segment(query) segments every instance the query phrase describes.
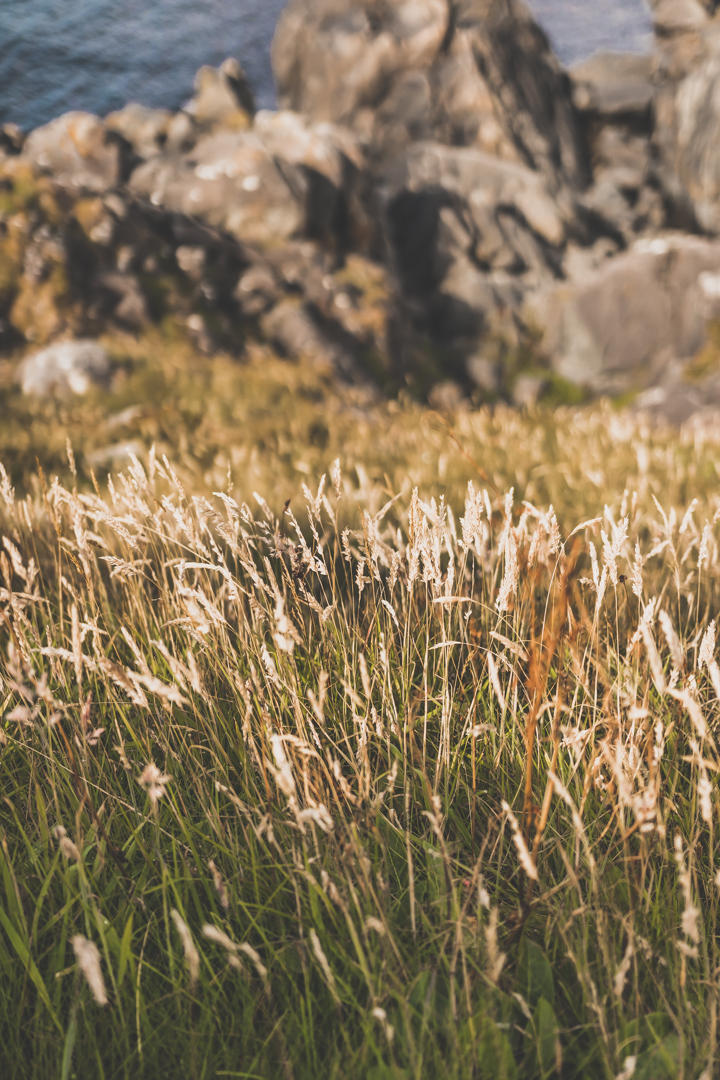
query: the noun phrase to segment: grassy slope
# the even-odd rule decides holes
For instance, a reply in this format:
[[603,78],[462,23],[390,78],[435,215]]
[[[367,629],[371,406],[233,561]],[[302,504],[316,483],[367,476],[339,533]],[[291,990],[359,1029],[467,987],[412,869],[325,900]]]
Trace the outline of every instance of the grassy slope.
[[[700,641],[717,607],[717,545],[710,525],[707,563],[697,570],[703,527],[717,509],[717,444],[646,432],[606,411],[539,417],[461,413],[453,427],[409,404],[362,410],[321,372],[259,358],[242,370],[223,361],[172,363],[161,341],[151,363],[147,341],[128,362],[125,386],[83,408],[35,409],[31,436],[6,437],[3,453],[27,499],[4,492],[0,599],[3,829],[0,905],[0,1057],[5,1077],[388,1077],[617,1076],[634,1056],[637,1077],[712,1075],[716,1020],[717,898],[713,849],[718,703],[708,669],[697,666]],[[181,474],[133,468],[101,499],[90,492],[86,462],[108,436],[106,415],[144,399],[152,379],[159,393],[121,434],[169,451]],[[587,546],[604,526],[611,541],[626,513],[630,538],[618,546],[618,573],[630,577],[636,537],[645,556],[642,604],[625,581],[609,582],[598,615]],[[74,960],[74,935],[96,942],[109,1004],[97,1005]],[[340,489],[308,519],[299,486],[312,486],[338,455],[344,472]],[[511,487],[519,579],[504,612],[495,607],[510,556],[504,492]],[[481,490],[482,528],[464,547],[461,520],[468,478]],[[669,617],[679,641],[656,619],[630,648],[642,608],[653,596]],[[557,512],[566,553],[554,552],[549,519],[523,510],[522,499]],[[60,456],[67,423],[74,426],[80,495]],[[138,781],[149,762],[170,778],[156,802]],[[290,495],[314,561],[281,509]],[[45,465],[46,487],[29,476],[33,449]],[[338,533],[350,527],[351,565],[343,560]],[[202,933],[208,924],[230,936],[230,949]],[[185,953],[174,910],[189,928],[192,943]],[[524,870],[513,821],[531,850]],[[568,538],[577,524],[598,514],[604,519]],[[236,506],[211,495],[229,484]],[[259,510],[253,490],[266,494],[272,507]],[[197,979],[186,961],[198,949]],[[455,514],[443,521],[441,495]]]

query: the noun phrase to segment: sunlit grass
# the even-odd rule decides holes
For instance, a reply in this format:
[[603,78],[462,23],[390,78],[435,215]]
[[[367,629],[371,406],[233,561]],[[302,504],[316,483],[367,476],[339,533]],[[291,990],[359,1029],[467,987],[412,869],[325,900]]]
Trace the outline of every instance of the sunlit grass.
[[[59,483],[48,468],[20,494],[4,480],[0,602],[3,824],[0,946],[3,1077],[123,1077],[615,1077],[712,1076],[716,1028],[717,896],[714,844],[719,675],[711,624],[718,604],[716,443],[709,437],[652,433],[609,412],[539,416],[464,412],[449,422],[408,405],[378,407],[364,418],[327,414],[327,444],[280,453],[281,431],[257,468],[227,457],[193,474],[190,452],[178,475],[157,449],[93,494],[88,470]],[[89,984],[94,952],[97,946],[102,984]],[[340,432],[347,433],[339,464],[331,467]]]

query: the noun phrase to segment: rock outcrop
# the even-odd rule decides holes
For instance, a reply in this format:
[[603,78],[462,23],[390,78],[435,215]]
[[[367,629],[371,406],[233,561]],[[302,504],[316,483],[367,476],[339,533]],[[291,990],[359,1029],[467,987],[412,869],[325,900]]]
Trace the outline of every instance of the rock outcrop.
[[435,143],[416,143],[395,160],[384,179],[384,215],[391,263],[407,305],[415,311],[415,323],[437,340],[476,339],[504,313],[518,310],[522,295],[545,280],[559,276],[567,227],[559,203],[552,198],[541,175],[525,166],[496,158],[479,149],[449,147]]
[[123,144],[114,138],[100,118],[85,112],[70,112],[31,133],[24,144],[23,155],[35,168],[52,176],[59,184],[86,191],[103,192],[116,187],[123,177]]
[[[356,188],[363,180],[363,159],[351,134],[328,125],[309,125],[292,113],[258,115],[251,131],[193,131],[194,155],[164,148],[156,137],[156,120],[133,109],[120,114],[132,151],[146,143],[146,161],[139,154],[129,183],[123,183],[116,173],[99,184],[84,160],[53,175],[49,165],[36,162],[33,146],[41,140],[29,137],[30,152],[0,158],[0,351],[15,353],[25,342],[35,347],[119,330],[135,332],[169,322],[209,354],[219,349],[240,355],[249,337],[266,338],[289,357],[312,353],[322,363],[334,365],[340,377],[354,381],[388,377],[388,323],[392,305],[387,271],[363,255],[370,229]],[[118,138],[118,113],[109,119]]]
[[522,161],[577,183],[586,179],[587,167],[582,135],[570,102],[568,82],[537,23],[519,0],[411,0],[396,4],[365,0],[292,0],[280,19],[272,51],[281,105],[315,118],[340,122],[357,131],[382,159],[420,139],[433,139],[451,145],[475,146],[510,160]]
[[199,218],[247,243],[273,245],[301,237],[324,240],[329,247],[342,240],[341,231],[352,228],[353,185],[357,186],[364,162],[362,151],[349,133],[330,124],[309,124],[295,112],[270,113],[259,113],[251,131],[222,130],[201,137],[187,153],[155,155],[133,173],[129,186],[131,191],[157,206]]
[[705,341],[707,323],[720,317],[720,241],[670,234],[650,240],[638,240],[629,250],[605,262],[603,266],[543,292],[535,292],[526,306],[526,318],[545,328],[545,346],[555,372],[598,393],[619,394],[640,388],[662,379],[665,368],[674,361],[694,357]]
[[654,140],[666,194],[672,205],[675,223],[682,227],[693,227],[716,234],[720,232],[720,21],[714,2],[702,3],[698,0],[658,0],[652,5],[657,38],[657,51],[655,57],[655,82],[656,86]]
[[92,336],[113,325],[131,332],[170,319],[202,349],[241,352],[248,337],[264,338],[289,357],[308,355],[350,380],[378,379],[390,388],[407,381],[426,393],[434,381],[444,381],[449,401],[448,377],[477,394],[529,403],[560,379],[597,393],[659,392],[704,345],[720,314],[720,35],[720,13],[714,0],[654,0],[656,50],[649,56],[598,54],[565,73],[523,0],[290,0],[277,27],[273,50],[280,110],[257,112],[244,72],[236,61],[198,71],[193,98],[177,114],[132,104],[104,119],[72,112],[26,137],[7,124],[0,134],[0,350]]
[[339,122],[354,130],[369,146],[372,156],[385,160],[417,141],[431,139],[447,145],[476,147],[503,159],[529,165],[551,177],[557,186],[566,183],[583,186],[590,177],[583,133],[571,101],[569,83],[538,24],[521,0],[407,0],[397,4],[378,0],[291,0],[280,19],[272,48],[280,104],[315,119]]

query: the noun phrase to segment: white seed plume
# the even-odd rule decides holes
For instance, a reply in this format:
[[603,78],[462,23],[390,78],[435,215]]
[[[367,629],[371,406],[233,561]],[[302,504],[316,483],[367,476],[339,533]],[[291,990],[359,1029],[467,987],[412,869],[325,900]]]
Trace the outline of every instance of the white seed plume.
[[333,820],[324,804],[318,804],[309,806],[299,811],[296,815],[298,822],[311,821],[326,833],[331,833],[334,829],[334,824]]
[[549,526],[549,550],[550,554],[557,554],[560,550],[562,546],[561,536],[555,512],[551,504],[549,508],[547,517]]
[[506,703],[499,677],[497,666],[493,654],[488,651],[487,656],[488,668],[491,685],[496,696],[501,710],[504,713],[506,709]]
[[505,572],[495,604],[496,610],[500,613],[508,610],[511,597],[515,595],[519,577],[517,546],[514,530],[509,527],[505,543]]
[[373,931],[380,936],[385,935],[385,927],[381,920],[373,916],[368,916],[365,920],[365,927],[366,931]]
[[666,690],[666,685],[662,663],[649,625],[642,619],[640,625],[640,630],[646,649],[654,682],[659,694],[664,694]]
[[597,618],[601,609],[607,584],[608,576],[608,567],[604,564],[597,587],[596,607],[595,612],[595,618]]
[[499,950],[497,934],[498,911],[496,906],[490,909],[488,922],[485,928],[485,935],[487,951],[487,959],[486,972],[492,983],[497,983],[507,956]]
[[599,589],[600,579],[600,574],[598,564],[597,554],[594,543],[590,541],[589,545],[592,573],[594,586],[597,594]]
[[265,670],[269,680],[276,689],[281,690],[282,686],[274,659],[270,654],[264,642],[261,649],[261,659]]
[[171,781],[170,775],[162,774],[154,763],[149,763],[137,779],[140,786],[144,788],[153,805],[156,805],[160,798],[164,797],[166,785]]
[[391,562],[388,585],[390,593],[392,593],[396,584],[399,572],[402,566],[402,555],[400,551],[393,551],[391,558]]
[[374,1007],[372,1010],[371,1015],[378,1020],[379,1020],[383,1027],[388,1043],[392,1043],[394,1036],[394,1028],[388,1023],[386,1011],[380,1007]]
[[352,563],[352,554],[349,543],[350,537],[350,529],[346,528],[341,535],[341,543],[343,552],[343,556],[346,562]]
[[635,1073],[637,1061],[637,1057],[634,1055],[629,1055],[624,1060],[623,1070],[617,1075],[616,1080],[631,1080]]
[[532,538],[528,554],[528,568],[532,569],[536,563],[544,531],[539,524],[535,529]]
[[697,946],[700,941],[698,922],[700,911],[694,904],[692,892],[692,882],[690,870],[685,864],[681,834],[676,834],[674,843],[675,849],[675,856],[679,871],[678,875],[683,892],[685,905],[681,924],[683,933]]
[[226,886],[224,880],[220,871],[213,860],[209,860],[208,867],[212,874],[216,891],[221,904],[227,910],[229,907],[229,899]]
[[372,580],[370,577],[366,577],[364,572],[366,563],[366,559],[362,558],[358,561],[356,576],[356,583],[359,595],[361,595],[366,585]]
[[708,626],[702,639],[700,649],[698,655],[698,667],[701,671],[704,665],[709,667],[713,659],[716,646],[716,623],[714,619]]
[[278,595],[274,615],[276,627],[273,637],[274,642],[281,651],[292,654],[294,651],[297,634],[289,619],[284,611],[284,601],[282,597]]
[[323,869],[321,872],[321,882],[323,890],[332,902],[340,906],[342,905],[342,901],[336,886],[327,873],[327,871]]
[[632,934],[630,934],[623,960],[615,976],[613,985],[615,994],[618,998],[622,997],[623,992],[634,954]]
[[638,627],[629,642],[627,651],[629,655],[633,648],[641,639],[643,635],[643,626],[653,626],[656,599],[652,598],[645,606]]
[[625,517],[617,529],[614,541],[611,543],[605,531],[601,529],[601,535],[603,543],[603,554],[605,566],[606,566],[613,586],[617,586],[618,582],[617,560],[620,555],[627,536],[629,521],[628,517]]
[[690,690],[673,690],[669,692],[676,700],[680,701],[689,714],[693,725],[700,739],[706,739],[708,732],[706,722],[701,709]]
[[483,505],[480,493],[475,493],[472,480],[468,484],[467,494],[465,502],[465,515],[460,521],[462,532],[462,545],[466,550],[470,548],[478,535],[482,535],[482,521]]
[[182,917],[174,907],[171,911],[171,916],[181,939],[186,964],[188,968],[190,983],[191,987],[196,983],[199,973],[200,957],[189,929]]
[[514,487],[507,492],[505,498],[504,509],[506,524],[509,524],[512,518],[513,507],[514,503]]
[[79,967],[89,986],[95,1000],[100,1005],[106,1005],[108,1001],[100,964],[100,955],[96,945],[78,933],[72,939],[72,945]]
[[692,523],[692,518],[695,510],[698,504],[698,499],[694,498],[688,508],[681,522],[679,530],[679,535],[684,535],[684,534]]
[[720,668],[715,660],[713,659],[708,666],[709,673],[715,690],[716,696],[720,702]]
[[325,953],[315,930],[311,927],[309,935],[313,952],[319,964],[334,998],[338,998],[334,976]]
[[712,822],[712,787],[705,767],[701,765],[698,782],[698,797],[702,818],[709,826]]
[[238,945],[230,939],[228,935],[218,928],[211,924],[204,924],[202,928],[202,932],[204,936],[222,946],[228,952],[233,954],[237,952]]
[[685,661],[684,651],[669,616],[666,611],[661,611],[658,617],[674,663],[678,669],[682,669]]
[[273,771],[276,783],[285,796],[289,799],[295,798],[295,782],[291,766],[285,753],[282,736],[273,733],[270,738],[275,766]]
[[209,940],[213,941],[221,946],[226,951],[229,964],[234,968],[239,969],[241,965],[237,957],[238,945],[230,939],[228,935],[211,924],[205,924],[202,928],[203,935]]
[[533,861],[521,832],[519,824],[507,801],[502,800],[502,808],[507,816],[513,832],[513,839],[517,849],[520,863],[528,877],[535,881],[539,880],[537,869]]
[[340,461],[338,457],[333,463],[330,470],[331,479],[335,488],[336,496],[338,500],[341,498],[342,490],[342,475]]
[[594,866],[594,860],[586,839],[584,826],[579,812],[570,794],[558,776],[554,772],[549,772],[549,778],[552,783],[557,794],[565,803],[571,811],[574,827],[578,836],[582,839],[585,845],[589,862]]
[[643,559],[640,548],[639,541],[636,541],[635,558],[631,572],[631,583],[632,591],[639,600],[642,600],[643,588],[642,570],[643,564]]
[[267,976],[267,970],[262,962],[260,957],[256,950],[247,942],[238,944],[237,949],[245,954],[253,963],[259,976],[264,980]]
[[53,829],[53,834],[58,841],[58,845],[63,856],[67,859],[71,859],[77,862],[81,861],[81,855],[76,845],[67,835],[65,828],[61,825],[56,825]]
[[708,560],[709,546],[709,540],[712,529],[711,525],[707,524],[704,527],[698,554],[698,570],[701,570]]
[[0,493],[9,511],[13,513],[15,502],[15,493],[13,488],[10,483],[9,477],[4,467],[0,463]]

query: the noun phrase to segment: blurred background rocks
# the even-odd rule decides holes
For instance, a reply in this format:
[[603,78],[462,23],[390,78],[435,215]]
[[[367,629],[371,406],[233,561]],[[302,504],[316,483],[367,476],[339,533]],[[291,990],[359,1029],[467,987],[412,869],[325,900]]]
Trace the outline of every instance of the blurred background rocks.
[[526,405],[544,397],[569,401],[596,394],[632,395],[660,409],[665,389],[693,371],[693,388],[713,381],[720,301],[720,56],[720,14],[711,0],[658,0],[653,4],[654,48],[646,55],[599,53],[566,72],[527,7],[518,0],[290,0],[279,21],[272,50],[280,110],[257,110],[248,80],[235,59],[197,73],[194,98],[178,113],[131,103],[105,118],[72,112],[24,136],[11,124],[0,130],[0,351],[17,370],[27,352],[59,342],[152,331],[182,336],[205,356],[220,352],[241,360],[251,345],[269,346],[290,363],[304,357],[332,370],[339,382],[373,393],[400,389],[446,401],[465,395]]

